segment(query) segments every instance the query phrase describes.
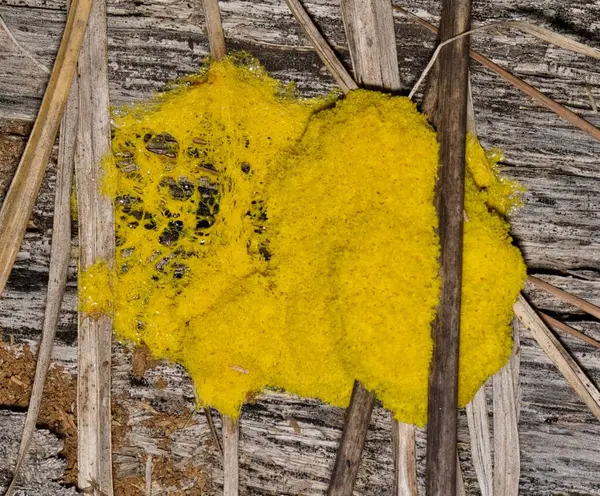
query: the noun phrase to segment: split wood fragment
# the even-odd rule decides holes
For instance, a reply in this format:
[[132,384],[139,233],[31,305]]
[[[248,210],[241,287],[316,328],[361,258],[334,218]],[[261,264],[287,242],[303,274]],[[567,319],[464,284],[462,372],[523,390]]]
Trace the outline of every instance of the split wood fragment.
[[[94,0],[85,39],[79,59],[79,122],[75,164],[79,235],[79,273],[97,262],[104,262],[111,268],[114,263],[114,246],[115,238],[113,212],[111,200],[100,192],[103,174],[102,161],[111,148],[107,55],[106,0]],[[95,318],[79,311],[78,342],[78,446],[77,450],[78,472],[78,485],[80,489],[93,488],[94,493],[109,496],[113,495],[111,448],[111,364],[112,316],[105,314]]]
[[[600,141],[600,129],[549,97],[492,61],[473,50],[470,50],[470,56],[475,60],[504,79],[536,101],[581,130]],[[433,25],[409,11],[397,6],[393,6],[394,10],[402,13],[410,17],[433,33],[437,33],[438,29]]]
[[74,0],[68,15],[65,29],[47,88],[35,123],[13,180],[0,210],[0,248],[0,296],[2,294],[20,247],[43,177],[58,129],[63,111],[76,69],[77,60],[82,43],[92,4],[91,0]]
[[40,408],[45,381],[50,361],[66,284],[71,251],[71,217],[70,204],[75,146],[78,120],[78,90],[77,79],[74,78],[61,123],[57,167],[57,174],[54,209],[48,286],[42,334],[37,356],[36,367],[28,409],[12,481],[4,496],[10,496],[15,488],[20,470],[27,454],[35,429]]
[[597,419],[600,420],[600,393],[581,368],[569,353],[546,326],[529,303],[525,300],[523,296],[519,296],[518,300],[513,307],[516,315],[529,330],[534,338],[546,354],[554,363],[558,369],[582,400],[586,404]]
[[[463,224],[466,134],[468,89],[469,37],[463,37],[442,48],[437,72],[436,99],[437,113],[432,117],[437,128],[440,147],[440,163],[438,180],[436,186],[436,204],[439,220],[441,288],[436,318],[432,328],[433,348],[429,379],[427,446],[426,496],[451,496],[456,494],[457,482],[456,462],[457,444],[457,412],[459,343],[462,278]],[[471,11],[471,0],[444,0],[442,4],[442,14],[440,26],[440,38],[442,42],[470,29]]]

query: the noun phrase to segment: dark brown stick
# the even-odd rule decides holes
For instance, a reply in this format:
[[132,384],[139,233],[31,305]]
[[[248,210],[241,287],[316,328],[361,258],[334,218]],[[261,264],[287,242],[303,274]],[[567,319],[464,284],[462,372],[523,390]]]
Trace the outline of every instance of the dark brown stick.
[[347,410],[344,428],[334,467],[332,478],[328,491],[328,496],[347,496],[352,494],[369,425],[375,399],[374,394],[366,390],[359,381],[355,381],[350,405]]
[[[429,382],[427,462],[426,495],[431,496],[452,496],[456,494],[457,404],[460,315],[461,303],[463,228],[465,146],[467,115],[469,47],[469,37],[464,37],[444,47],[440,55],[437,89],[437,110],[434,123],[438,130],[440,146],[440,165],[436,196],[439,221],[439,231],[441,247],[440,270],[442,285],[436,320],[432,332],[434,345]],[[442,41],[470,29],[471,0],[443,0],[440,37]]]
[[[470,50],[470,57],[482,65],[498,75],[553,112],[596,139],[600,140],[600,130],[592,124],[575,113],[542,93],[538,90],[474,50]],[[394,10],[402,13],[408,15],[418,23],[433,33],[438,33],[437,28],[428,22],[403,8],[394,5]],[[427,99],[424,103],[424,110],[426,114],[432,116],[432,104],[434,103],[431,99]],[[429,81],[435,80],[438,64],[436,64],[430,73]]]

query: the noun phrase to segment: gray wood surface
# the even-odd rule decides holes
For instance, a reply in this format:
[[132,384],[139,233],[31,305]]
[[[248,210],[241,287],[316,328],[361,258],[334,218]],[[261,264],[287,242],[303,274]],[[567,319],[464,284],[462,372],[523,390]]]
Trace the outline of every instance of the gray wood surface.
[[[526,206],[513,217],[514,235],[526,258],[531,272],[600,305],[600,202],[598,195],[600,145],[476,65],[472,65],[474,101],[479,134],[486,145],[504,148],[504,170],[527,186]],[[521,495],[600,495],[600,426],[533,341],[524,332],[521,353],[522,410],[519,429],[521,450]],[[324,494],[344,419],[342,410],[272,391],[245,407],[240,432],[240,494]],[[200,0],[109,0],[109,77],[113,104],[138,100],[163,87],[166,82],[194,70],[208,51]],[[115,455],[116,475],[144,474],[143,453],[170,454],[177,461],[200,464],[210,472],[217,492],[222,481],[221,465],[202,412],[196,413],[192,424],[173,433],[170,448],[143,424],[149,414],[140,401],[149,404],[156,411],[185,412],[193,407],[193,394],[189,380],[180,368],[163,365],[146,373],[143,382],[132,380],[130,355],[115,347],[113,359],[113,391],[129,408],[128,433]],[[330,90],[333,82],[295,24],[283,0],[229,1],[220,3],[228,48],[244,48],[259,56],[274,75],[284,81],[294,81],[305,95]],[[515,32],[490,32],[473,36],[473,47],[599,126],[600,118],[592,109],[585,84],[600,100],[600,71],[597,62],[547,45]],[[19,257],[0,305],[0,326],[7,340],[11,334],[17,342],[37,340],[41,329],[48,265],[55,168],[51,163]],[[9,43],[8,37],[0,31],[0,198],[4,195],[48,77]],[[488,0],[474,2],[475,23],[512,18],[540,23],[599,48],[600,3],[583,0],[564,2],[560,0]],[[20,43],[42,63],[51,66],[66,15],[64,0],[0,0],[0,13]],[[393,467],[389,414],[376,406],[355,491],[357,495],[392,495]],[[401,79],[407,90],[416,79],[432,50],[433,36],[399,16],[395,17]],[[74,261],[57,338],[55,357],[73,371],[76,330]],[[350,65],[338,3],[322,0],[305,4],[327,38]],[[528,287],[527,294],[536,305],[600,340],[600,324],[541,292]],[[600,353],[568,337],[560,336],[595,382],[600,382]],[[23,413],[7,413],[18,420],[1,421],[0,433],[10,435],[14,447],[0,453],[0,485],[5,482],[18,444],[17,426],[22,422]],[[468,494],[479,494],[470,458],[466,421],[461,413],[459,451]],[[35,466],[56,473],[61,471],[56,452],[36,443]],[[23,494],[73,494],[73,490],[40,480],[24,484]],[[412,0],[402,4],[436,23],[440,4],[429,0]],[[417,451],[422,485],[424,434],[417,432]],[[168,383],[164,390],[154,388],[159,376]]]

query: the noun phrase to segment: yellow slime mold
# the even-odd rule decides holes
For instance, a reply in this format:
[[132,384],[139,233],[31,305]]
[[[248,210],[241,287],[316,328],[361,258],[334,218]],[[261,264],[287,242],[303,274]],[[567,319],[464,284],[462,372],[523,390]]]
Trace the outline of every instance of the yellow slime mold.
[[[134,107],[116,117],[112,159],[107,160],[106,192],[116,200],[117,252],[113,308],[116,332],[123,339],[146,343],[157,357],[164,357],[183,365],[193,377],[200,399],[228,415],[237,416],[247,394],[271,385],[341,406],[348,405],[353,379],[360,379],[401,422],[426,423],[428,370],[432,346],[430,332],[439,294],[437,219],[433,203],[438,151],[436,134],[408,99],[363,90],[355,91],[331,108],[334,99],[300,100],[286,92],[253,61],[224,60],[147,105]],[[468,154],[460,379],[460,403],[467,403],[486,378],[502,366],[510,354],[512,306],[526,276],[520,252],[512,246],[504,216],[514,201],[515,185],[500,178],[494,167],[498,157],[486,155],[475,138],[468,138]],[[105,300],[109,278],[83,276],[82,301],[94,310],[94,299]]]

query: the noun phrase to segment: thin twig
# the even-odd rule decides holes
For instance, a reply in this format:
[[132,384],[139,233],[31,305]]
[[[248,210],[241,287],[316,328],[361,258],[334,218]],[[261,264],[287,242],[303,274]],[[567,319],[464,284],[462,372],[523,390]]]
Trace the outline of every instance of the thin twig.
[[69,12],[63,36],[49,82],[35,123],[18,168],[0,210],[0,284],[0,296],[3,291],[18,252],[36,199],[38,194],[46,167],[55,139],[76,68],[77,60],[91,9],[91,0],[75,0]]
[[223,451],[216,428],[213,421],[212,412],[209,407],[206,407],[202,410],[204,411],[208,426],[214,443],[222,459],[223,457]]
[[514,305],[515,314],[528,329],[546,354],[554,363],[560,372],[586,405],[588,406],[595,417],[600,421],[600,393],[581,368],[569,353],[542,321],[535,311],[522,295]]
[[13,492],[18,479],[19,472],[24,462],[35,428],[40,408],[45,381],[49,365],[66,284],[71,250],[71,226],[70,203],[75,145],[77,132],[78,100],[78,90],[76,77],[73,82],[61,124],[57,166],[57,173],[50,261],[50,270],[42,335],[37,356],[36,370],[28,409],[12,481],[5,495],[10,496]]
[[533,276],[528,276],[527,281],[559,298],[564,301],[577,307],[586,313],[600,319],[600,308],[593,304],[556,287],[549,283]]
[[[440,163],[436,188],[436,206],[439,219],[440,253],[440,274],[442,283],[438,308],[432,331],[433,349],[429,378],[427,443],[426,496],[451,496],[456,494],[457,484],[456,456],[457,450],[457,411],[459,342],[461,303],[465,160],[468,90],[469,38],[464,37],[442,48],[437,77],[436,100],[437,112],[432,117],[437,128],[440,147]],[[441,42],[469,30],[471,17],[471,0],[443,0],[440,33]]]
[[52,73],[50,69],[41,63],[26,50],[17,40],[14,36],[11,31],[6,24],[2,16],[0,16],[0,25],[6,33],[15,46],[28,58],[41,70],[48,74]]
[[239,464],[238,460],[239,452],[239,425],[237,420],[227,416],[222,416],[223,434],[223,451],[224,485],[223,496],[238,496],[239,492]]
[[[535,88],[520,79],[474,50],[470,50],[470,57],[485,67],[494,72],[533,99],[573,125],[596,139],[600,140],[600,130],[590,123],[572,111],[545,95]],[[394,5],[393,9],[408,16],[433,33],[439,33],[436,27],[407,10]]]
[[285,0],[295,18],[302,28],[317,53],[328,70],[344,93],[357,89],[357,85],[341,63],[327,42],[317,28],[299,0]]
[[153,464],[152,455],[148,454],[146,459],[145,476],[145,496],[152,496],[152,474]]
[[594,347],[600,349],[600,343],[594,339],[577,330],[558,320],[538,310],[539,317],[548,325],[571,335],[576,338],[581,340]]
[[[88,28],[79,59],[79,124],[75,168],[79,229],[79,271],[84,271],[96,262],[104,262],[111,268],[114,263],[114,220],[111,200],[100,192],[102,180],[102,160],[110,151],[110,123],[108,87],[106,5],[105,0],[94,0]],[[111,449],[111,403],[110,399],[112,316],[106,314],[96,317],[79,312],[78,345],[78,486],[84,488],[89,480],[94,480],[97,486],[95,494],[109,496],[113,495]]]
[[219,0],[202,0],[205,14],[205,18],[208,36],[211,55],[213,59],[218,61],[225,57],[226,53],[226,48],[218,1]]
[[600,60],[600,51],[550,31],[545,28],[521,21],[505,21],[476,27],[459,34],[439,44],[433,54],[429,62],[409,94],[409,98],[412,98],[423,81],[431,69],[437,58],[441,49],[447,44],[468,35],[490,29],[507,28],[517,28],[544,40],[570,50],[578,52]]

